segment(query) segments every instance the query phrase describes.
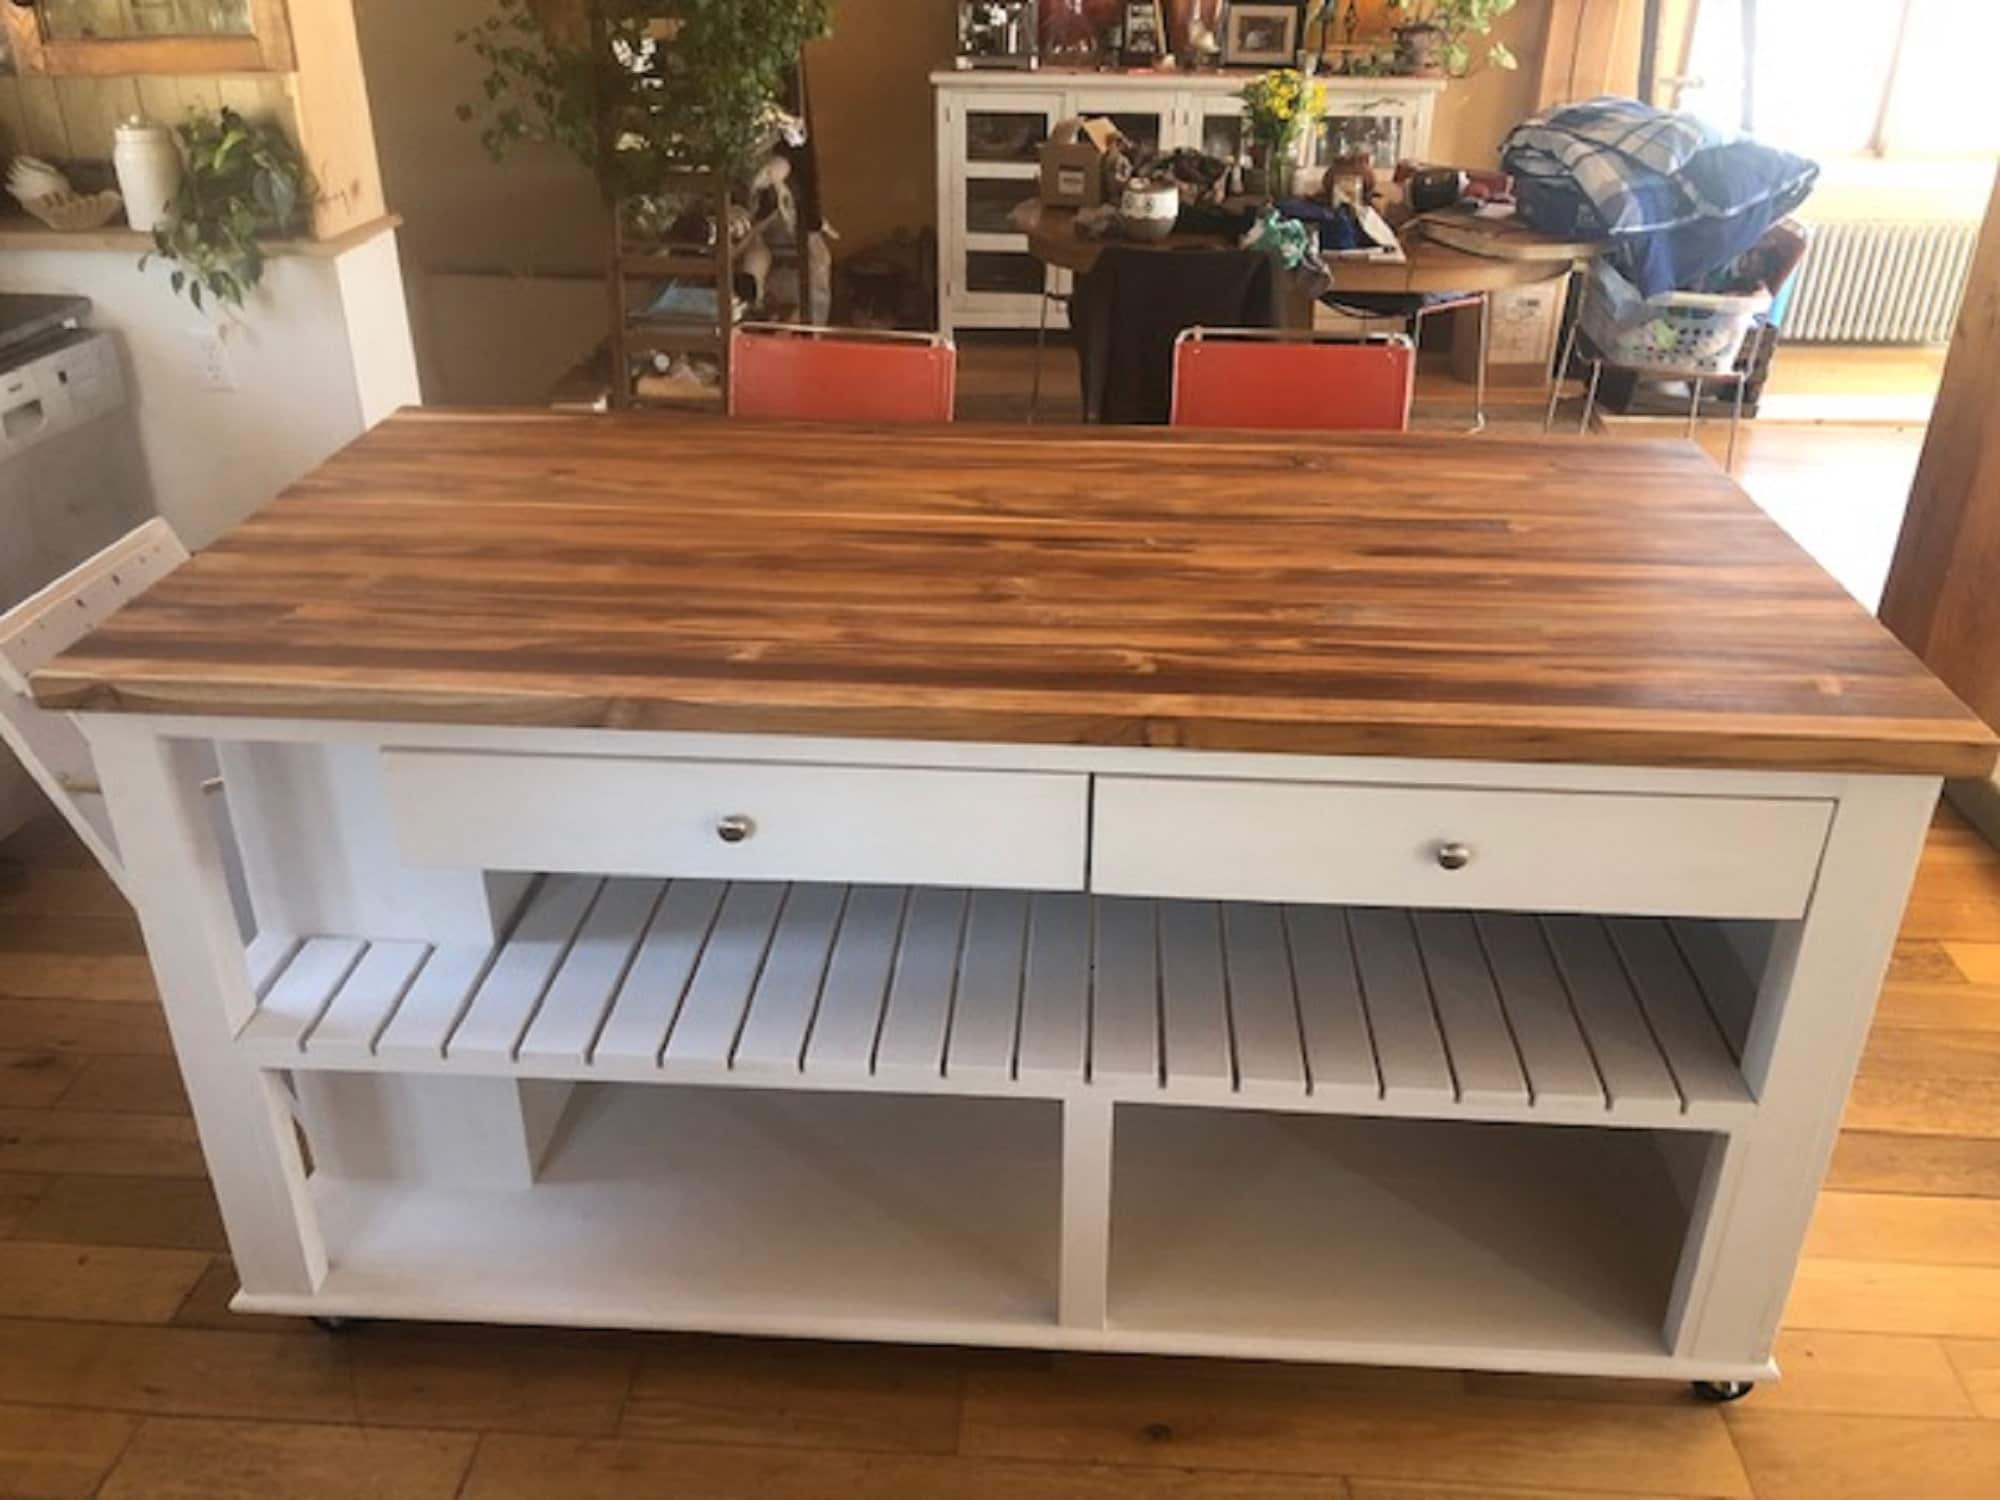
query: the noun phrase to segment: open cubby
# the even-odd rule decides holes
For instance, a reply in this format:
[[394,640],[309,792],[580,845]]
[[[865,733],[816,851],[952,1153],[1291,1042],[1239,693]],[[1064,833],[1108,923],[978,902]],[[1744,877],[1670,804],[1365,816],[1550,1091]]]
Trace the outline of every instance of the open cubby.
[[[473,1186],[443,1176],[345,1175],[325,1166],[310,1179],[330,1265],[315,1304],[329,1313],[366,1310],[370,1315],[815,1333],[919,1340],[1042,1328],[1054,1321],[1060,1202],[1059,1109],[1045,1101],[585,1084],[573,1090],[532,1184]],[[414,1089],[448,1087],[449,1079],[407,1079]]]
[[1663,1328],[1689,1221],[1686,1186],[1674,1168],[1706,1150],[1703,1137],[1628,1129],[1380,1119],[1126,1105],[1116,1111],[1108,1320],[1119,1333],[1178,1336],[1186,1345],[1257,1346],[1365,1357],[1369,1345],[1396,1350],[1398,1361],[1477,1365],[1489,1350],[1538,1351],[1597,1362],[1667,1354]]

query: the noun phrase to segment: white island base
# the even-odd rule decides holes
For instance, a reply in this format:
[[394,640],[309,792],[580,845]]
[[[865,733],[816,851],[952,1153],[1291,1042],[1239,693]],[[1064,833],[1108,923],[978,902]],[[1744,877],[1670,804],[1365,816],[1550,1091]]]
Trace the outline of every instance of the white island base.
[[[238,1308],[269,1313],[631,1327],[1744,1381],[1761,1379],[1937,788],[1932,778],[619,733],[109,718],[88,719],[243,1282]],[[245,948],[201,793],[199,739],[218,743],[258,937]]]

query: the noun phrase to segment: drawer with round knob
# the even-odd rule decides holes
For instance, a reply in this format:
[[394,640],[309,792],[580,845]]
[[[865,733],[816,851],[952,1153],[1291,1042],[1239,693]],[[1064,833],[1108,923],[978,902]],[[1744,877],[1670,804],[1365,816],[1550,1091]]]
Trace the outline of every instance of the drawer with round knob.
[[754,880],[799,880],[1072,890],[1083,887],[1089,779],[1081,774],[391,749],[382,755],[398,846],[405,860],[420,866]]
[[1100,776],[1095,787],[1091,889],[1108,894],[1510,910],[1793,919],[1804,913],[1833,810],[1826,800]]

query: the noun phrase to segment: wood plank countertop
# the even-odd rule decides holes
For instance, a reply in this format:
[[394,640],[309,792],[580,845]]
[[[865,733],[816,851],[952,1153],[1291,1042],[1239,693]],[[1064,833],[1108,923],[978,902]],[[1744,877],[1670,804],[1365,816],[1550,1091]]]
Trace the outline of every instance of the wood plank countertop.
[[1255,751],[1983,775],[1995,762],[1995,737],[1691,445],[1562,438],[1175,433],[1159,429],[858,429],[661,417],[427,410],[400,414],[362,438],[35,676],[39,701],[66,710],[1187,747]]

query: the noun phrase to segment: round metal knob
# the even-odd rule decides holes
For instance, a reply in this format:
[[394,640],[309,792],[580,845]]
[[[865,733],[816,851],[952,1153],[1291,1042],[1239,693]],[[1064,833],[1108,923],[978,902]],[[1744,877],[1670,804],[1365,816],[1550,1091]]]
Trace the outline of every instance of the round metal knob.
[[721,818],[716,825],[716,833],[720,840],[729,844],[739,844],[750,838],[755,831],[756,824],[748,815],[735,814]]
[[1437,862],[1440,867],[1448,871],[1456,871],[1464,868],[1471,862],[1473,855],[1470,847],[1460,842],[1448,841],[1439,844],[1435,851]]

